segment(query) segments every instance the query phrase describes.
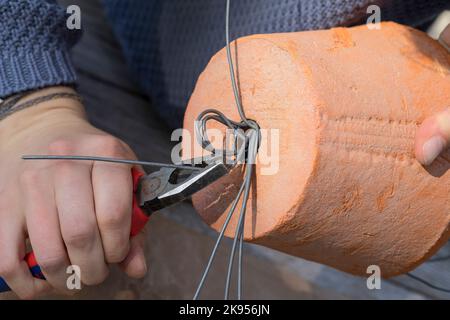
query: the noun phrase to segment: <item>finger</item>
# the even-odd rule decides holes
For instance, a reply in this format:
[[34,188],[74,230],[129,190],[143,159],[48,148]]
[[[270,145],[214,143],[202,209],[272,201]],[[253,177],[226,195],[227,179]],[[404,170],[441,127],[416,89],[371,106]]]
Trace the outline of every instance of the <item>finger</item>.
[[439,38],[439,40],[444,47],[446,47],[450,52],[450,24],[447,25],[447,26],[441,34]]
[[103,249],[95,215],[92,183],[91,182],[91,164],[68,162],[60,162],[55,171],[55,195],[61,230],[63,239],[65,243],[71,264],[79,267],[81,271],[81,279],[84,284],[89,285],[93,285],[101,283],[108,276],[108,269],[104,257]]
[[147,265],[144,252],[145,237],[145,233],[141,232],[141,233],[137,235],[131,239],[131,244],[130,251],[128,255],[124,261],[119,265],[124,272],[129,276],[137,279],[141,278],[145,276],[147,272]]
[[133,192],[133,185],[130,166],[108,164],[96,162],[93,167],[92,176],[92,180],[94,193],[96,214],[106,260],[109,263],[118,263],[124,260],[128,253],[130,248],[130,237],[132,206]]
[[12,225],[10,222],[8,225],[0,224],[0,275],[6,282],[11,289],[13,291],[22,299],[31,299],[48,292],[51,288],[49,284],[46,281],[35,278],[31,275],[29,268],[24,260],[25,252],[25,238],[24,233],[20,225]]
[[46,173],[34,173],[33,171],[22,185],[24,193],[24,197],[27,227],[30,240],[36,259],[47,281],[56,289],[62,293],[68,294],[72,293],[68,288],[66,284],[67,278],[66,270],[70,263],[62,238],[60,230],[60,226],[55,202],[53,186],[45,182],[40,175]]
[[436,115],[425,120],[419,128],[416,137],[415,150],[416,158],[424,165],[430,165],[442,152],[448,148],[450,139],[450,108]]

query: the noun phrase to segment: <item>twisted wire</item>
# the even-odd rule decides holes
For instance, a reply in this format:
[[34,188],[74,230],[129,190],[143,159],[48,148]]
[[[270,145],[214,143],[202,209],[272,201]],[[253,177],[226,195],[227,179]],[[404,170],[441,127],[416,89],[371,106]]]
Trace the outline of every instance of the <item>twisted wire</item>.
[[213,155],[219,151],[214,148],[207,134],[207,122],[213,120],[219,122],[234,132],[235,142],[233,146],[233,150],[226,150],[225,153],[235,155],[238,163],[241,153],[237,151],[238,145],[237,141],[243,142],[243,152],[245,164],[244,168],[245,170],[244,180],[236,197],[233,202],[217,239],[199,283],[193,299],[198,299],[212,264],[216,256],[218,248],[223,238],[230,221],[242,196],[242,205],[239,212],[238,221],[228,263],[224,294],[224,299],[228,300],[230,293],[231,280],[236,250],[238,250],[238,269],[237,298],[241,300],[242,294],[242,287],[243,277],[242,273],[243,261],[243,243],[245,218],[255,162],[261,138],[261,134],[258,124],[253,120],[247,118],[244,112],[235,74],[235,70],[231,54],[229,28],[230,12],[230,0],[226,0],[226,5],[225,26],[227,59],[230,73],[230,78],[236,105],[240,118],[240,122],[234,121],[225,116],[223,113],[215,109],[207,109],[198,115],[195,124],[195,129],[197,140],[205,150],[210,151]]

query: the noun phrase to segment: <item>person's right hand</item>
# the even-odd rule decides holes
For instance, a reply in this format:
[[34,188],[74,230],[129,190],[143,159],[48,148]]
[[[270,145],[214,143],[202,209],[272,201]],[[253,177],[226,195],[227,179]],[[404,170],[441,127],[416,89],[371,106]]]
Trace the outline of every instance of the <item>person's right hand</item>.
[[[82,284],[93,285],[102,282],[108,274],[108,264],[119,262],[127,274],[133,277],[142,277],[146,272],[146,264],[143,249],[142,235],[129,240],[132,208],[132,184],[131,167],[127,165],[76,161],[23,161],[20,156],[27,154],[76,155],[92,155],[135,159],[135,155],[125,143],[92,126],[85,118],[83,107],[76,100],[58,99],[14,113],[0,122],[0,275],[20,298],[32,298],[52,288],[68,293],[66,272],[69,265],[80,266]],[[28,238],[47,281],[32,278],[24,259]],[[61,89],[51,88],[34,94],[35,96]]]

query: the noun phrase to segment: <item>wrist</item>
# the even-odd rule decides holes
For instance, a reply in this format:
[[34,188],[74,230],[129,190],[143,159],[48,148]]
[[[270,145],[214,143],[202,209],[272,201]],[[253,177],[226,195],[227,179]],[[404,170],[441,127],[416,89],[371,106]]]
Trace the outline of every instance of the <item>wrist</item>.
[[[76,97],[76,91],[69,87],[57,86],[59,87],[51,87],[36,91],[29,94],[17,101],[16,106],[28,106],[28,107],[15,111],[0,121],[0,143],[4,143],[5,138],[6,140],[26,132],[45,129],[50,126],[67,125],[68,123],[79,122],[87,122],[84,108],[82,102],[72,97]],[[52,98],[46,101],[46,97]]]

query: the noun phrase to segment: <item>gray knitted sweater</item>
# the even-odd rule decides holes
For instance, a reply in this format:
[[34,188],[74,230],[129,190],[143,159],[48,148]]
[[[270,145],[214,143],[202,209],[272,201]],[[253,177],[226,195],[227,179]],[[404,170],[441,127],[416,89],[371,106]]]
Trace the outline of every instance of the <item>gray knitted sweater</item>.
[[[103,0],[108,15],[124,51],[128,63],[143,91],[151,97],[158,112],[172,126],[179,126],[189,97],[194,87],[196,79],[213,54],[224,46],[224,22],[225,0]],[[69,30],[66,26],[67,15],[64,8],[58,6],[54,0],[0,0],[0,98],[25,90],[59,84],[71,84],[77,80],[68,53],[71,46],[75,44],[81,32],[75,30]],[[450,6],[449,0],[253,0],[232,0],[231,20],[232,38],[250,34],[282,32],[327,28],[335,26],[346,26],[364,22],[367,18],[366,10],[368,5],[375,3],[382,7],[382,20],[394,20],[401,23],[418,26],[428,23],[443,9]]]

